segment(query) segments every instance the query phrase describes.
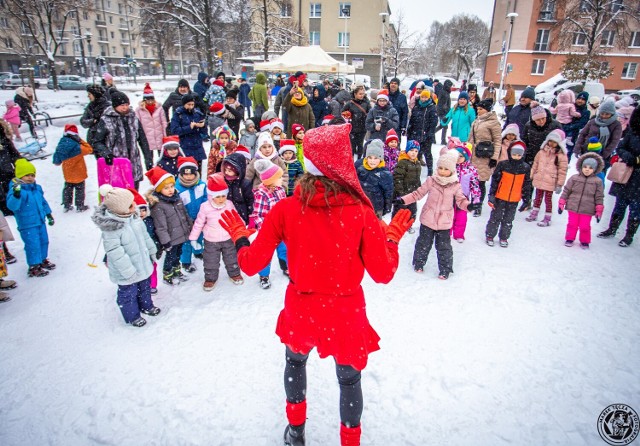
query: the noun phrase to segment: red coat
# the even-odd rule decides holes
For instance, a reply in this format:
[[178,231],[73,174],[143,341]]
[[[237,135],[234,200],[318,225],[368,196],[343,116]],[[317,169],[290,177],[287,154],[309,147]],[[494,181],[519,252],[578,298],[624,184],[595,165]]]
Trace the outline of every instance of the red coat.
[[330,197],[327,205],[321,183],[317,183],[317,193],[303,211],[300,196],[300,186],[296,187],[294,195],[277,203],[266,217],[256,239],[250,246],[241,248],[238,253],[238,261],[241,268],[248,275],[255,275],[270,262],[276,247],[282,240],[287,245],[290,280],[285,299],[285,306],[279,316],[276,332],[284,343],[296,352],[307,353],[316,346],[320,357],[333,356],[340,365],[350,365],[359,370],[366,366],[369,353],[378,350],[379,337],[369,323],[366,314],[364,296],[361,285],[365,269],[376,283],[389,283],[398,267],[398,246],[387,241],[383,230],[371,207],[345,193]]

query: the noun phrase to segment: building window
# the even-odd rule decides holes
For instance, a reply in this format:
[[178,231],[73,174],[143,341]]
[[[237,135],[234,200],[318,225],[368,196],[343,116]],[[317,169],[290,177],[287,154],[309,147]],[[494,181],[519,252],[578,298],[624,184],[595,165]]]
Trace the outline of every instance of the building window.
[[340,2],[339,5],[339,16],[340,18],[349,17],[351,16],[351,3],[349,2]]
[[574,36],[573,43],[571,43],[575,46],[581,46],[585,45],[587,36],[585,33],[579,32],[574,32]]
[[600,69],[601,71],[605,71],[609,69],[609,62],[607,61],[602,61],[600,65]]
[[8,49],[12,49],[13,47],[13,41],[11,38],[7,37],[6,37],[3,39],[5,47]]
[[555,14],[555,0],[543,0],[541,6],[538,20],[543,21],[553,21]]
[[81,46],[79,41],[75,41],[73,44],[74,51],[74,55],[76,53],[80,53],[81,51]]
[[321,3],[311,3],[310,6],[310,18],[321,18]]
[[116,55],[114,54],[116,54],[116,47],[114,46],[112,46],[112,54]]
[[89,18],[88,12],[87,11],[83,11],[83,20],[88,20]]
[[284,32],[285,33],[281,33],[280,38],[280,42],[283,47],[286,47],[291,46],[291,41],[290,36],[288,33]]
[[75,36],[79,35],[78,34],[78,30],[77,26],[73,25],[70,28],[70,33]]
[[292,6],[290,2],[286,1],[281,4],[280,17],[288,18],[292,16]]
[[135,54],[136,56],[136,50],[135,46],[132,50],[134,56]]
[[109,16],[109,24],[113,24],[113,17],[111,16]]
[[111,39],[114,39],[115,38],[115,34],[112,30],[110,33],[111,37]]
[[350,41],[350,33],[339,32],[338,35],[338,47],[349,47]]
[[118,12],[119,14],[123,14],[123,5],[119,3],[118,6]]
[[614,42],[615,35],[615,31],[611,30],[606,30],[602,32],[602,37],[600,46],[611,47],[613,46]]
[[637,31],[632,33],[629,45],[631,47],[640,47],[640,32]]
[[143,49],[143,58],[147,58],[147,50],[144,46]]
[[95,0],[95,6],[96,10],[102,10],[102,7],[101,0]]
[[0,27],[5,28],[5,29],[9,27],[9,23],[7,18],[5,17],[0,17]]
[[125,32],[122,32],[121,30],[121,40],[126,40],[126,36]]
[[543,75],[545,70],[546,62],[546,60],[542,59],[534,59],[532,63],[532,67],[531,72],[532,75]]
[[632,63],[628,62],[624,64],[622,72],[622,79],[634,79],[636,78],[637,70],[637,63]]
[[20,22],[20,24],[21,34],[25,35],[29,35],[30,34],[29,29],[26,23],[22,22]]
[[109,10],[111,9],[111,2],[112,1],[108,0],[106,2],[106,9]]
[[614,13],[623,10],[623,0],[613,0],[611,4],[611,12]]
[[318,31],[311,31],[309,34],[309,44],[319,46],[320,44],[320,32]]
[[549,51],[549,37],[550,31],[546,29],[540,29],[537,33],[536,41],[534,47],[534,51]]
[[66,55],[67,53],[66,48],[66,44],[60,44],[59,47],[59,53],[62,55]]

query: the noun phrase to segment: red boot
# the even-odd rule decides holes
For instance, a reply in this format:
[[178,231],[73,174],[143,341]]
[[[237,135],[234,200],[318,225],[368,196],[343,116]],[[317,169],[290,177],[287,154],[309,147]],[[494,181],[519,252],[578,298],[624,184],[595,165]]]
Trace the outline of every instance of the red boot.
[[361,426],[353,427],[346,427],[343,423],[340,426],[340,432],[341,446],[360,446]]

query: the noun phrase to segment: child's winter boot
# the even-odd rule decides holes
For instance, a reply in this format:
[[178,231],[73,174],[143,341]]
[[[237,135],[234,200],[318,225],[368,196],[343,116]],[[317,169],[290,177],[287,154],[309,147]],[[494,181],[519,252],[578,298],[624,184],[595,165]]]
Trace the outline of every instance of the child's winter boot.
[[269,281],[269,276],[260,276],[260,285],[262,289],[269,289],[271,286],[270,279]]
[[11,289],[16,288],[17,285],[15,281],[11,280],[8,280],[0,279],[0,290],[7,290]]
[[619,243],[619,247],[627,247],[631,245],[633,241],[633,238],[640,224],[640,220],[633,220],[629,218],[626,232],[625,236]]
[[197,270],[196,266],[191,263],[184,263],[183,262],[182,267],[186,272],[191,273],[195,272]]
[[361,426],[353,427],[348,427],[341,423],[340,428],[340,432],[341,446],[360,446]]
[[282,259],[279,259],[278,258],[280,267],[283,272],[284,275],[289,276],[289,273],[288,266],[286,261]]
[[157,307],[153,306],[151,308],[144,310],[146,309],[141,310],[141,312],[147,315],[152,316],[157,316],[161,311],[161,309]]
[[287,425],[284,432],[284,442],[285,446],[305,446],[305,433],[304,429],[305,425],[304,424],[297,426]]
[[174,276],[174,271],[170,271],[168,272],[163,272],[163,280],[166,284],[171,285],[178,285],[181,283],[179,279],[178,278]]
[[216,284],[216,281],[205,281],[203,285],[203,290],[207,292],[212,291],[214,288]]
[[582,244],[581,242],[581,248],[584,250],[588,250],[589,248],[589,243],[587,243],[583,242]]
[[566,240],[564,245],[567,247],[572,247],[574,244],[574,240]]
[[56,267],[56,265],[51,262],[47,259],[46,259],[42,262],[41,266],[43,269],[50,270],[54,270]]
[[189,280],[187,276],[183,274],[180,266],[178,266],[174,268],[173,273],[174,280],[176,279],[180,281],[180,282],[184,282]]
[[17,260],[9,251],[7,247],[6,243],[2,243],[2,248],[4,252],[6,264],[12,264],[17,262]]
[[230,279],[233,283],[235,285],[242,285],[244,282],[243,276],[239,275],[237,276],[230,277]]
[[89,206],[85,205],[80,205],[76,206],[76,212],[80,213],[88,210],[89,208]]
[[525,220],[529,222],[536,221],[538,217],[539,212],[539,208],[534,208],[529,215]]
[[143,327],[145,324],[146,326],[146,321],[144,318],[140,317],[136,318],[138,319],[133,320],[130,324],[135,327]]
[[546,227],[550,226],[551,222],[551,214],[549,213],[545,213],[545,215],[542,221],[541,221],[536,224],[540,227]]
[[609,227],[604,231],[600,232],[597,236],[599,238],[609,238],[614,237],[624,217],[616,214],[612,214]]
[[1,292],[0,293],[0,302],[6,302],[11,300],[11,297],[6,294],[7,293]]
[[294,403],[287,401],[286,406],[286,411],[288,424],[284,432],[284,444],[287,446],[305,446],[305,427],[307,407],[306,400],[300,402]]
[[49,272],[43,269],[39,263],[38,265],[34,265],[29,267],[28,274],[29,277],[43,277],[49,274]]
[[508,240],[501,240],[499,241],[500,247],[507,248],[509,245]]
[[493,247],[495,244],[494,239],[488,236],[486,236],[486,240],[485,241],[488,246]]

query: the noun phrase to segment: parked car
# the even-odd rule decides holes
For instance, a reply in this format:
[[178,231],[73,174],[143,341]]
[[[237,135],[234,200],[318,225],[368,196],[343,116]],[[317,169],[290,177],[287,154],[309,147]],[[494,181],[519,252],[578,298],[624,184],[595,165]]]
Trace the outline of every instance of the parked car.
[[[22,77],[18,74],[8,73],[3,73],[0,76],[0,88],[5,89],[15,89],[21,86],[29,85],[28,79]],[[39,81],[35,80],[34,85],[36,89],[40,87]]]
[[553,100],[557,95],[557,94],[566,89],[571,89],[576,95],[581,92],[584,91],[588,92],[590,96],[597,96],[602,99],[605,95],[605,89],[603,84],[598,82],[587,82],[583,84],[582,82],[571,82],[567,81],[562,83],[549,92],[536,93],[536,100],[542,104],[551,104]]
[[557,88],[569,82],[562,74],[563,73],[558,73],[552,77],[540,83],[535,87],[535,91],[536,95],[539,93],[547,93],[552,92],[557,90]]
[[[57,75],[58,85],[59,90],[83,90],[91,83],[88,81],[86,81],[82,78],[78,76],[72,75]],[[49,77],[47,84],[47,89],[53,89],[53,77]]]
[[628,89],[617,91],[616,94],[623,97],[626,96],[631,96],[636,102],[640,101],[640,86],[639,86],[634,89]]

